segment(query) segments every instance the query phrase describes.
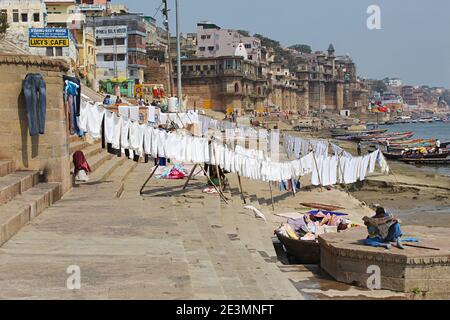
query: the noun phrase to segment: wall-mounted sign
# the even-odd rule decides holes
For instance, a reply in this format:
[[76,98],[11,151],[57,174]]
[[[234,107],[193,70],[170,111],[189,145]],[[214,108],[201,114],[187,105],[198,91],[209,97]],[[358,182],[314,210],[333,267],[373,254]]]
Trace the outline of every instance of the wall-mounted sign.
[[106,10],[106,6],[103,4],[82,4],[78,6],[79,10],[83,12],[88,11],[102,11]]
[[69,47],[69,34],[67,28],[29,28],[29,47]]
[[123,38],[127,37],[127,26],[103,26],[101,27],[96,27],[95,30],[96,37],[97,39],[110,38]]

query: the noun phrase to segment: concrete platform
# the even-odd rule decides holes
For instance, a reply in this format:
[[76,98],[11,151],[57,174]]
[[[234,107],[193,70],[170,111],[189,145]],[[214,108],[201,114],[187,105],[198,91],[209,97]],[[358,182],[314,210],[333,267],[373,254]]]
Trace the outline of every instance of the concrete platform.
[[402,250],[392,246],[392,249],[376,248],[363,245],[361,242],[367,235],[365,226],[337,234],[328,234],[318,237],[321,248],[321,268],[338,281],[367,288],[367,281],[372,272],[367,272],[369,266],[374,265],[380,267],[381,275],[381,289],[386,289],[394,291],[417,294],[429,297],[436,296],[441,297],[450,297],[450,240],[450,229],[446,228],[411,227],[402,227],[405,237],[418,237],[421,243],[413,244],[428,247],[439,248],[436,250],[408,247]]

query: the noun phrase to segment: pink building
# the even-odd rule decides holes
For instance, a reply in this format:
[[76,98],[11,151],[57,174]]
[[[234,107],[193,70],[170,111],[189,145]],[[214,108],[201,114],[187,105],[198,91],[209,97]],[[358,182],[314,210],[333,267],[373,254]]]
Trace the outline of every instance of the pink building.
[[[212,23],[207,22],[197,23],[197,56],[204,58],[241,55],[244,52],[246,60],[251,60],[257,62],[261,62],[261,44],[260,40],[252,36],[246,36],[236,30],[228,29],[222,29],[218,26]],[[243,46],[246,50],[241,50]],[[239,54],[235,54],[238,50]]]

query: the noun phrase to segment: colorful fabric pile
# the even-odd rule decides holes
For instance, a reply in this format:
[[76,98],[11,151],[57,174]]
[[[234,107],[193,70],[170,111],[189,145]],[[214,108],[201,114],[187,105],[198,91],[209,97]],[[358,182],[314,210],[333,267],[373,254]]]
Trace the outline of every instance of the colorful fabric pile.
[[342,231],[354,226],[351,221],[345,218],[341,212],[339,215],[329,212],[313,211],[312,213],[308,213],[297,219],[289,219],[276,230],[276,232],[288,238],[296,240],[300,240],[317,241],[318,236],[325,233]]

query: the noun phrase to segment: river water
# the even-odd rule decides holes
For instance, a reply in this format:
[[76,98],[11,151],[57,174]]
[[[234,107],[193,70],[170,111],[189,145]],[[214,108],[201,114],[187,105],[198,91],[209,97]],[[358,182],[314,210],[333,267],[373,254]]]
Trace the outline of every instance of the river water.
[[[450,141],[450,123],[440,122],[434,122],[432,123],[407,123],[403,124],[385,125],[379,127],[381,128],[388,129],[388,132],[406,132],[410,131],[414,132],[414,136],[410,139],[416,139],[420,138],[427,139],[438,139],[442,142]],[[429,171],[450,176],[450,166],[420,166],[428,171]]]

